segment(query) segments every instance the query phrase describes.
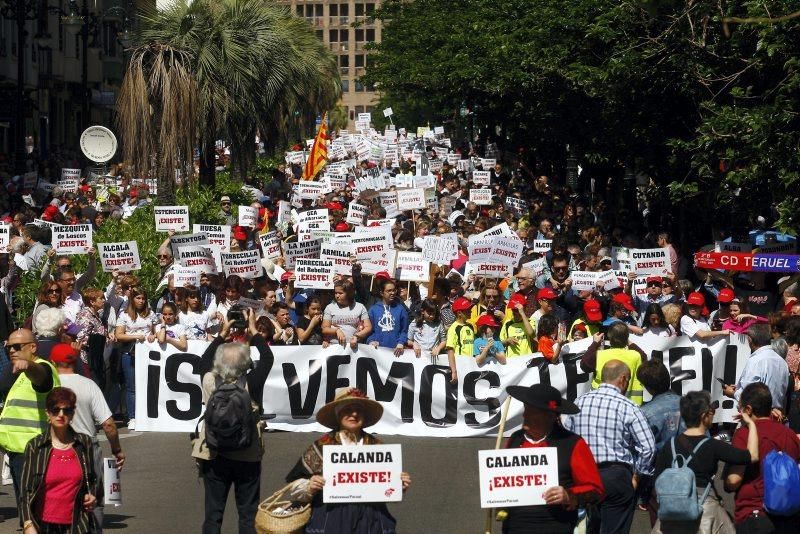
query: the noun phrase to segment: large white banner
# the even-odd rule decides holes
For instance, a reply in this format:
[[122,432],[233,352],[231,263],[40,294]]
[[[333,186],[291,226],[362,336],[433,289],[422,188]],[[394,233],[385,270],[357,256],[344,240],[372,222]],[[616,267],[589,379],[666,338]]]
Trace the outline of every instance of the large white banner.
[[[380,422],[370,429],[378,434],[440,437],[485,436],[495,434],[500,418],[500,407],[506,398],[505,388],[509,385],[530,385],[541,382],[550,383],[571,400],[588,391],[592,377],[580,369],[580,359],[588,346],[589,339],[566,345],[560,364],[551,365],[539,354],[510,358],[505,366],[493,362],[479,367],[473,358],[457,357],[459,383],[451,385],[445,356],[434,364],[429,355],[417,359],[410,350],[398,358],[389,350],[360,344],[356,351],[335,344],[325,349],[320,346],[272,347],[273,361],[269,363],[263,398],[264,412],[270,428],[291,431],[325,431],[315,420],[316,411],[333,398],[338,388],[356,386],[383,404],[384,414]],[[203,409],[199,370],[200,357],[208,344],[202,341],[190,341],[187,353],[155,344],[139,343],[136,349],[137,430],[185,432],[193,431]],[[670,371],[673,390],[679,394],[704,389],[721,402],[716,414],[716,422],[730,422],[736,412],[734,400],[723,397],[717,377],[728,383],[735,383],[751,351],[742,336],[732,336],[729,341],[721,339],[712,344],[690,341],[687,337],[669,338],[647,336],[633,339],[651,358],[661,359]],[[510,433],[521,426],[522,404],[512,399],[506,431]],[[252,357],[257,360],[258,353],[253,348]]]

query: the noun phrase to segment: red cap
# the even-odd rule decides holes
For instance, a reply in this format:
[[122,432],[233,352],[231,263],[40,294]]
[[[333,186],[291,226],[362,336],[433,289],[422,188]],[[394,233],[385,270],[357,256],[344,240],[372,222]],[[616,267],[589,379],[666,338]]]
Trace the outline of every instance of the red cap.
[[477,326],[489,326],[497,328],[499,325],[494,317],[488,314],[482,314],[478,319],[476,323]]
[[594,299],[590,299],[584,302],[583,307],[584,313],[587,319],[591,322],[598,322],[602,321],[603,317],[601,309],[600,302]]
[[374,278],[378,279],[387,280],[391,280],[393,279],[389,272],[387,271],[379,271],[381,272],[377,272],[374,276]]
[[705,306],[705,298],[701,293],[697,292],[691,292],[686,299],[686,304],[701,307]]
[[800,305],[800,301],[797,299],[793,299],[788,302],[784,306],[782,311],[787,314],[791,314],[792,312],[793,307],[797,305]]
[[325,207],[330,210],[340,210],[340,211],[344,209],[343,205],[340,202],[334,201],[326,204]]
[[131,189],[128,194],[130,198],[137,198],[138,196],[138,190],[136,189]]
[[613,295],[612,300],[621,304],[622,304],[625,309],[629,311],[634,311],[634,307],[632,302],[632,298],[628,295],[624,293],[620,293]]
[[79,188],[82,192],[87,193],[92,188],[87,184],[83,184],[79,186]]
[[717,300],[720,303],[729,303],[733,301],[735,297],[734,291],[728,288],[723,288],[719,293]]
[[573,330],[577,330],[585,332],[587,332],[587,328],[585,323],[581,322],[574,325]]
[[7,223],[5,224],[10,224],[13,222],[13,218],[10,216],[6,216],[2,218],[2,222]]
[[291,271],[286,271],[281,275],[280,280],[281,282],[285,282],[289,281],[290,277],[293,276],[294,273]]
[[233,238],[237,240],[238,241],[242,240],[242,241],[247,239],[247,236],[245,231],[243,227],[238,225],[237,225],[233,227]]
[[652,283],[656,283],[660,284],[664,283],[662,277],[658,276],[652,276],[646,278],[646,282],[648,285]]
[[335,226],[334,231],[339,232],[345,232],[349,231],[349,227],[348,223],[342,221],[342,222],[337,223]]
[[537,291],[536,298],[538,300],[553,300],[557,299],[557,294],[552,288],[546,287]]
[[60,343],[53,346],[51,350],[50,357],[51,362],[58,363],[66,363],[70,364],[76,361],[78,353],[70,344],[64,343]]
[[470,309],[473,305],[472,301],[464,297],[458,297],[451,305],[453,311],[456,312],[466,311]]
[[517,292],[512,295],[509,300],[507,304],[507,308],[513,310],[517,308],[518,303],[524,307],[527,302],[527,298],[521,293]]

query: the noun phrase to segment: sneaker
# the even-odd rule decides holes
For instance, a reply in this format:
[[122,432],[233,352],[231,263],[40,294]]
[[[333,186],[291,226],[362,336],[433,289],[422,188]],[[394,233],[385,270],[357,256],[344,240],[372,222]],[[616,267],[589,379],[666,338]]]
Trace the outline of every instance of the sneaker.
[[135,419],[130,419],[128,422],[127,427],[128,431],[134,431],[135,429]]

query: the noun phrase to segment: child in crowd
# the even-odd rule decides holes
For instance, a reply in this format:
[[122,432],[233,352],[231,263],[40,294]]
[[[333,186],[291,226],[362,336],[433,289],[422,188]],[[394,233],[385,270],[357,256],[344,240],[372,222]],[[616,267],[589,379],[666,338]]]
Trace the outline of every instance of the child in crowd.
[[488,361],[494,360],[502,364],[506,363],[505,349],[501,340],[494,338],[499,326],[494,317],[487,314],[483,314],[477,319],[478,332],[473,344],[473,353],[479,366],[482,366]]
[[412,347],[417,358],[421,356],[423,350],[431,352],[431,357],[432,363],[436,364],[438,356],[444,349],[446,344],[445,335],[445,331],[440,321],[440,313],[439,308],[436,303],[426,298],[420,305],[420,311],[417,318],[410,323],[408,335],[408,344]]
[[178,322],[178,308],[173,302],[166,302],[162,305],[160,317],[160,323],[156,325],[156,337],[158,342],[163,345],[168,344],[173,345],[178,351],[187,351],[188,345],[186,331],[186,327]]
[[448,354],[448,361],[451,372],[451,383],[456,383],[458,379],[455,356],[473,356],[474,331],[471,325],[467,322],[469,317],[469,311],[473,305],[471,301],[464,297],[458,297],[453,302],[451,306],[452,310],[455,315],[455,320],[448,330],[446,341],[446,346]]
[[551,363],[557,363],[560,350],[560,345],[557,341],[558,331],[558,320],[551,314],[545,314],[540,319],[538,325],[538,349],[547,360]]

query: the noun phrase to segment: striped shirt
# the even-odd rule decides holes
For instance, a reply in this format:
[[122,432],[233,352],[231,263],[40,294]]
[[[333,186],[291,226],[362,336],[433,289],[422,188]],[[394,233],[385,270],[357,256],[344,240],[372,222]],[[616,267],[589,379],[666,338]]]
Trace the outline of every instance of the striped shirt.
[[646,419],[638,407],[626,397],[613,385],[604,383],[597,389],[584,394],[575,401],[581,413],[565,418],[564,427],[581,436],[588,444],[598,464],[606,462],[619,462],[631,465],[635,472],[646,475],[653,474],[655,449],[655,441]]

